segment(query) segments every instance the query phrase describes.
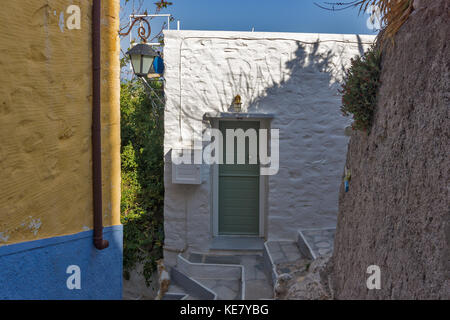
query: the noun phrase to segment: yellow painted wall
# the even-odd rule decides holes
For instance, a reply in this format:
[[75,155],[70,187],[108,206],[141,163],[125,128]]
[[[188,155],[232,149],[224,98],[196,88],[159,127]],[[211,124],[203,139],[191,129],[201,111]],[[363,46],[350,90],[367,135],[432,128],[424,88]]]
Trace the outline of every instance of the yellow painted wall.
[[[92,91],[91,12],[92,0],[23,0],[17,1],[2,1],[0,12],[0,29],[2,33],[0,43],[0,245],[75,233],[93,228],[91,131]],[[103,201],[104,226],[120,224],[120,126],[119,116],[120,74],[119,55],[120,45],[117,32],[119,27],[119,0],[102,0],[102,129]],[[81,30],[70,30],[65,26],[67,6],[77,4],[81,9]],[[59,19],[64,12],[64,23]]]

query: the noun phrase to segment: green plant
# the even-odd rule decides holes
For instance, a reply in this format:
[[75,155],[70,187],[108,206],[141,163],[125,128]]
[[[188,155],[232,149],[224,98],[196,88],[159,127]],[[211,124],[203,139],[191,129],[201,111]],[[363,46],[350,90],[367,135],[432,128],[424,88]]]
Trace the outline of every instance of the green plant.
[[351,60],[351,67],[347,70],[341,92],[342,94],[342,103],[341,110],[344,116],[347,116],[352,113],[354,121],[351,127],[355,130],[370,131],[377,99],[377,93],[380,82],[381,60],[381,55],[378,49],[373,46],[361,57],[357,57]]
[[380,14],[381,22],[385,32],[379,33],[379,39],[381,43],[386,39],[390,38],[393,43],[395,35],[408,18],[414,9],[413,4],[414,0],[354,0],[347,2],[324,2],[324,6],[315,3],[315,5],[323,9],[334,11],[343,10],[353,7],[359,7],[359,12],[368,12],[369,9],[373,10],[378,9]]
[[[163,231],[163,204],[164,196],[163,173],[163,112],[164,106],[153,96],[149,96],[140,82],[130,81],[121,84],[121,167],[122,173],[121,222],[124,227],[124,276],[128,279],[129,273],[138,262],[143,264],[143,273],[148,286],[152,273],[156,270],[157,262],[162,256],[162,249],[164,236]],[[161,89],[158,84],[153,84],[156,90]]]
[[407,19],[413,10],[413,0],[361,0],[355,5],[359,5],[361,11],[365,11],[372,6],[376,7],[380,10],[382,23],[385,25],[385,31],[382,35],[381,41],[383,41],[383,38],[389,38],[393,41],[395,35]]

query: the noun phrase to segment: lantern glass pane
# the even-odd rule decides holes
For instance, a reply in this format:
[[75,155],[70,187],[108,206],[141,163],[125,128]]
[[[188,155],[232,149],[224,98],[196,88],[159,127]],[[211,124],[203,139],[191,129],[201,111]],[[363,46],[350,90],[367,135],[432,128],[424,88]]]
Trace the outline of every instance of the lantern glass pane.
[[131,61],[133,68],[134,71],[136,75],[142,74],[141,73],[141,55],[139,54],[135,54],[131,55]]
[[153,63],[154,57],[152,56],[143,56],[142,72],[146,74],[147,74],[151,72],[152,73],[154,72]]

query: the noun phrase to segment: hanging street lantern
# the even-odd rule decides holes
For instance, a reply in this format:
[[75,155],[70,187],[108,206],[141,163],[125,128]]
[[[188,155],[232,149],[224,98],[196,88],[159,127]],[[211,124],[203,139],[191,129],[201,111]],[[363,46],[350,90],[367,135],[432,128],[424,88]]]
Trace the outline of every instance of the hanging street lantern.
[[[128,57],[130,58],[133,70],[136,76],[143,78],[160,78],[164,70],[164,65],[163,60],[159,53],[153,49],[151,45],[146,43],[151,33],[151,28],[146,16],[133,16],[133,22],[128,26],[119,31],[119,35],[124,36],[129,35],[136,23],[140,23],[137,34],[141,39],[141,43],[134,46],[127,52]],[[122,31],[128,27],[127,32],[122,32]]]
[[143,43],[134,46],[126,53],[129,57],[135,74],[139,77],[145,77],[149,74],[159,73],[155,69],[155,58],[159,57],[159,55],[150,45]]

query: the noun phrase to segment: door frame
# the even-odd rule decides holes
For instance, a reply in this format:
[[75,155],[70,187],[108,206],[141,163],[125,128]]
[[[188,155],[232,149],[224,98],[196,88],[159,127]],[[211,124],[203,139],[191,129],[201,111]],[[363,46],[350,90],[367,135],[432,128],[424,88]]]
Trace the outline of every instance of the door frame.
[[[267,233],[266,227],[267,213],[268,180],[268,175],[260,175],[259,184],[259,232],[257,236],[251,235],[219,235],[219,165],[213,163],[211,173],[211,182],[212,190],[211,194],[212,212],[212,223],[213,237],[219,237],[217,236],[226,237],[265,237]],[[260,126],[260,129],[270,129],[270,119],[253,118],[249,117],[249,118],[240,119],[220,118],[211,119],[212,128],[219,129],[219,121],[246,121],[259,122]],[[268,135],[269,142],[270,143],[270,135]],[[267,148],[270,150],[270,144]]]

